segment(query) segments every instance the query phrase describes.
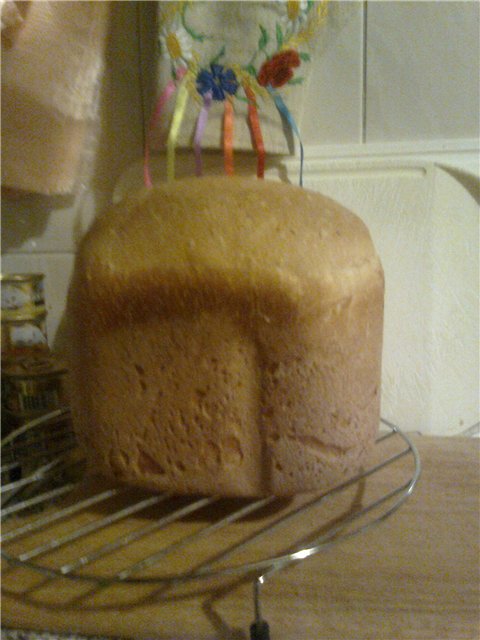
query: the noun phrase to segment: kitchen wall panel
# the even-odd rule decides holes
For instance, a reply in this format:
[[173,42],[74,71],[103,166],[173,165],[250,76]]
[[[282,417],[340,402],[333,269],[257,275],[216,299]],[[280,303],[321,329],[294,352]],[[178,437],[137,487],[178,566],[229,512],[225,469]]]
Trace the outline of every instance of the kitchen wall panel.
[[334,2],[330,5],[328,23],[319,31],[312,55],[307,97],[299,125],[305,142],[314,145],[358,143],[362,141],[363,121],[363,51],[364,15],[363,2]]
[[407,140],[423,140],[478,137],[480,133],[479,76],[480,42],[480,4],[476,1],[459,2],[443,1],[425,2],[373,1],[366,4],[366,31],[365,138],[367,142]]
[[329,195],[357,213],[367,225],[383,265],[385,276],[385,307],[382,379],[382,415],[394,422],[420,432],[450,434],[460,433],[479,420],[478,401],[480,358],[478,347],[479,318],[478,297],[479,293],[478,202],[456,179],[435,163],[415,160],[388,163],[386,159],[360,162],[349,159],[335,164],[327,161],[306,175],[306,186]]

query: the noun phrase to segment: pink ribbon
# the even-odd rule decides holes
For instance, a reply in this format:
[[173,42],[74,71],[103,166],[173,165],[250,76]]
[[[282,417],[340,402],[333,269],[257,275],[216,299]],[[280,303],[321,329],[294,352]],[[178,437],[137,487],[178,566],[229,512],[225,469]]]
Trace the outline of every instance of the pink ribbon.
[[208,91],[203,96],[204,100],[203,105],[199,114],[196,127],[194,139],[194,147],[196,171],[196,176],[201,176],[203,171],[201,153],[201,143],[208,119],[209,110],[212,103],[212,92]]
[[152,182],[150,170],[150,158],[151,140],[156,127],[166,105],[171,97],[175,93],[177,86],[176,82],[182,79],[187,71],[187,68],[183,67],[176,70],[176,81],[173,79],[168,82],[158,99],[150,121],[147,133],[144,154],[144,183],[147,188],[152,188]]

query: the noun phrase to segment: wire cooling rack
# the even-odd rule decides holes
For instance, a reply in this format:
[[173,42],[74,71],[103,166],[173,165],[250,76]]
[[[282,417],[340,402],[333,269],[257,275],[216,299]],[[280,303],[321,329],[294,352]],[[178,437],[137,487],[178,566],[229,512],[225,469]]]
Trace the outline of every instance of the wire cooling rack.
[[358,474],[327,492],[304,494],[288,500],[270,496],[257,499],[226,499],[216,496],[175,496],[169,493],[153,494],[122,486],[104,486],[83,477],[83,459],[76,448],[68,417],[68,409],[61,409],[19,428],[2,440],[2,555],[10,564],[30,568],[50,578],[59,576],[101,587],[117,584],[149,584],[171,588],[208,578],[246,576],[252,578],[255,621],[251,627],[251,639],[264,640],[269,637],[268,625],[261,614],[261,590],[268,578],[288,566],[306,559],[342,541],[366,531],[392,515],[412,493],[420,475],[420,459],[415,445],[401,429],[386,420],[382,420],[378,437],[368,465]]

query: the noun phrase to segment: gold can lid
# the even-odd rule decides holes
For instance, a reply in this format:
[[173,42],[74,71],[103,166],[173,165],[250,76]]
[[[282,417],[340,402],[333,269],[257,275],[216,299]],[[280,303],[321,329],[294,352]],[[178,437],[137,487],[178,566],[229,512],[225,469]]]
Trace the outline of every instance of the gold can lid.
[[13,282],[17,283],[22,282],[37,282],[43,280],[46,276],[42,273],[2,273],[0,276],[0,282]]
[[1,323],[7,329],[9,325],[20,325],[29,322],[36,323],[40,323],[46,319],[47,315],[46,309],[44,305],[39,305],[28,309],[10,310],[1,309]]
[[55,356],[51,354],[44,354],[35,356],[27,356],[20,358],[12,359],[8,359],[2,363],[2,376],[29,378],[40,376],[60,375],[67,372],[66,364]]

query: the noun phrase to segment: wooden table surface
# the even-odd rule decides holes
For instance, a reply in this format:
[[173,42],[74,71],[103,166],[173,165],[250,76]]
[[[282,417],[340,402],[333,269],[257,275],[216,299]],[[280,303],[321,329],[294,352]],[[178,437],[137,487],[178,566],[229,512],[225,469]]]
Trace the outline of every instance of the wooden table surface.
[[[422,475],[414,493],[397,512],[380,525],[358,536],[341,542],[304,561],[275,574],[264,585],[261,598],[262,612],[269,625],[272,640],[291,638],[311,640],[476,640],[480,639],[479,548],[480,539],[479,518],[480,479],[479,470],[479,439],[416,436],[414,440],[421,455]],[[230,577],[226,582],[191,587],[182,593],[159,592],[158,587],[121,585],[100,589],[100,594],[91,586],[61,578],[48,579],[27,568],[6,567],[2,579],[2,627],[30,629],[91,635],[168,639],[247,639],[254,615],[251,580]],[[190,527],[195,524],[187,521],[181,526]]]

